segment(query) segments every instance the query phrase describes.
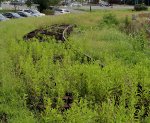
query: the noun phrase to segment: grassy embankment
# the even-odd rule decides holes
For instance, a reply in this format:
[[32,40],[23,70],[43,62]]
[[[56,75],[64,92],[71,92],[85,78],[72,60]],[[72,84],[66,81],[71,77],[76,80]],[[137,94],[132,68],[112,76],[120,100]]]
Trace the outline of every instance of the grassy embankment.
[[[111,13],[108,10],[98,12],[86,13],[79,15],[71,15],[55,16],[39,18],[32,18],[16,20],[12,20],[0,23],[0,80],[0,114],[3,119],[9,122],[17,123],[47,122],[54,123],[58,122],[73,123],[92,123],[96,122],[101,123],[108,123],[112,122],[121,123],[143,122],[148,123],[150,119],[147,115],[149,115],[149,105],[150,69],[150,53],[146,40],[143,35],[139,35],[135,38],[127,35],[119,30],[119,24],[114,25],[110,24],[106,25],[103,19],[104,14]],[[35,40],[28,42],[22,40],[23,35],[37,28],[53,24],[56,23],[70,23],[78,25],[68,40],[72,47],[93,57],[96,61],[89,63],[79,54],[73,51],[69,48],[66,49],[67,43],[55,43],[55,40],[51,39],[47,39],[47,42],[39,42]],[[73,95],[73,103],[70,109],[62,113],[60,109],[64,104],[62,98],[66,92],[71,92]],[[117,16],[119,23],[123,22],[125,15],[132,14],[128,11],[110,11]],[[55,55],[59,55],[63,56],[63,61],[55,63],[53,62],[53,58]],[[52,109],[50,105],[54,103],[54,97],[57,101],[56,104],[56,108]]]

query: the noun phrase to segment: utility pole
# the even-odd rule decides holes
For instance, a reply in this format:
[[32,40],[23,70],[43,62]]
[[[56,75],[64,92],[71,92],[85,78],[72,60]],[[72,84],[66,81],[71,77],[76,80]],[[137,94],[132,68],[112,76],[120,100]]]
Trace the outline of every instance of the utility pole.
[[92,11],[91,4],[90,2],[90,13]]
[[90,1],[90,13],[92,11],[91,0]]
[[0,0],[0,9],[2,5],[2,0]]

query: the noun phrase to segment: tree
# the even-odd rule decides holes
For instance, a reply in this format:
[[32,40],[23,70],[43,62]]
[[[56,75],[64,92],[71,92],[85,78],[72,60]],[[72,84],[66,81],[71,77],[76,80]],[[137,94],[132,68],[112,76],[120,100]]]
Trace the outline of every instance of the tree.
[[39,4],[38,8],[40,12],[41,12],[46,9],[51,5],[56,5],[62,0],[34,0],[32,1],[36,4]]
[[82,5],[85,0],[75,0],[78,2],[82,3]]
[[91,2],[92,4],[91,0],[90,0],[89,5],[90,3],[90,13],[92,11],[92,7]]
[[0,0],[0,8],[1,6],[1,5],[4,0]]
[[58,4],[61,0],[48,0],[50,1],[50,5],[52,5],[53,6]]
[[27,5],[27,7],[31,8],[32,4],[32,0],[27,0],[25,4]]
[[18,0],[10,0],[12,1],[12,5],[13,5],[15,10],[17,10],[18,3],[17,5]]

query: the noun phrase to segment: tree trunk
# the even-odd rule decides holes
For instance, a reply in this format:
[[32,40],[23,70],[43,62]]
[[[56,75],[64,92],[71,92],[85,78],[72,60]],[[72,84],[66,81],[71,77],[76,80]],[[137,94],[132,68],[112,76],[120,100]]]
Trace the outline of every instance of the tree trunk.
[[2,5],[1,6],[2,2],[0,1],[0,8]]
[[91,2],[90,4],[90,13],[92,11]]

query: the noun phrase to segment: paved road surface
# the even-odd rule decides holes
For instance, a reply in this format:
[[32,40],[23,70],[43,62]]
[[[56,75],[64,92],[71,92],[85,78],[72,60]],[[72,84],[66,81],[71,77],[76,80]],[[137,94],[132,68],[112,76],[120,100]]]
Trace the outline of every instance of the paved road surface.
[[[92,9],[119,9],[117,10],[122,9],[133,9],[134,7],[133,6],[125,5],[112,5],[114,6],[106,7],[96,6],[92,6]],[[90,7],[84,6],[82,7],[85,9],[86,9]]]
[[[125,5],[125,6],[124,5],[113,5],[113,9],[133,9],[133,6]],[[89,5],[86,5],[81,7],[74,7],[74,8],[71,7],[65,7],[65,8],[70,8],[70,9],[89,9]],[[9,4],[2,4],[2,7],[3,9],[13,9],[14,7],[13,5],[9,5]],[[92,6],[92,9],[112,9],[111,7]],[[17,9],[26,9],[27,8],[24,4],[23,6],[18,6]],[[33,8],[34,8],[34,7]],[[64,7],[63,7],[64,8]]]
[[[106,7],[96,6],[92,6],[92,10],[106,10],[104,9],[108,10],[106,9],[110,10],[115,9],[116,10],[129,9],[133,9],[134,7],[135,6],[123,5],[113,5],[113,7]],[[70,10],[71,13],[82,13],[85,11],[80,11],[80,9],[85,10],[89,10],[90,8],[90,6],[88,5],[84,5],[86,6],[78,7],[67,7],[69,6],[64,7],[60,7],[60,8],[64,8]],[[5,9],[14,9],[14,6],[12,5],[6,4],[2,4],[2,8]],[[27,9],[27,6],[23,5],[25,6],[18,6],[17,8],[18,10],[21,9],[19,10],[23,9]],[[34,5],[32,8],[33,9],[35,9]]]
[[[134,7],[135,6],[121,5],[113,5],[113,7],[108,7],[96,6],[92,6],[92,9],[95,10],[108,9],[119,9],[117,10],[124,9],[133,9]],[[87,6],[77,7],[72,8],[73,9],[80,9],[89,10],[90,8],[90,6],[86,5]],[[71,8],[71,7],[65,7],[67,8]]]

